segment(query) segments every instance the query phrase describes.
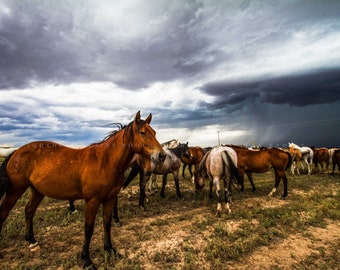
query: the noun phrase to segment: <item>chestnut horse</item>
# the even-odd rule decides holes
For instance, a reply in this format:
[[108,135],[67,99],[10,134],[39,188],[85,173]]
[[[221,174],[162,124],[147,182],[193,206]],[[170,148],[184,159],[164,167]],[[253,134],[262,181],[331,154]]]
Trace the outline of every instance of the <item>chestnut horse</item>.
[[241,179],[237,169],[238,159],[235,150],[229,147],[224,146],[220,146],[212,149],[205,154],[200,163],[195,173],[195,182],[196,192],[199,192],[204,186],[204,180],[207,176],[210,181],[209,197],[212,198],[212,194],[213,184],[216,188],[216,193],[218,198],[217,211],[216,215],[221,216],[222,211],[222,207],[221,188],[220,181],[223,180],[224,184],[224,197],[228,213],[230,213],[231,190],[232,180],[236,178],[237,183],[241,185]]
[[329,161],[330,157],[329,153],[328,148],[322,147],[324,148],[319,148],[311,147],[311,148],[313,151],[313,162],[315,165],[315,172],[318,172],[319,170],[318,166],[320,163],[321,169],[321,173],[325,172],[324,171],[324,164],[326,172],[328,172],[329,166]]
[[135,153],[141,154],[157,163],[163,162],[165,154],[161,146],[155,137],[155,132],[149,124],[152,118],[151,113],[144,121],[140,117],[140,112],[137,113],[133,121],[129,124],[109,134],[102,142],[93,144],[82,149],[73,149],[50,141],[39,141],[30,143],[21,147],[5,160],[1,166],[0,173],[0,195],[7,193],[0,207],[0,230],[10,211],[29,186],[31,188],[32,194],[25,208],[26,229],[25,238],[32,246],[38,245],[33,233],[33,218],[37,208],[45,195],[52,198],[66,200],[85,199],[85,238],[80,257],[84,260],[84,268],[96,269],[90,257],[89,248],[93,232],[96,215],[100,205],[102,205],[104,232],[104,250],[110,254],[119,255],[112,244],[110,232],[113,208],[124,179],[124,173]]
[[[131,161],[129,166],[131,169],[129,176],[125,178],[124,182],[127,181],[129,182],[125,185],[123,183],[123,189],[133,180],[134,176],[131,175],[131,172],[135,172],[135,170],[140,170],[140,176],[143,180],[145,174],[149,175],[155,168],[157,164],[156,164],[151,160],[142,155],[135,154]],[[161,144],[163,149],[163,150],[170,149],[177,147],[180,143],[177,139],[173,139],[168,141]],[[114,220],[117,227],[121,227],[122,225],[119,218],[118,211],[118,197],[114,206],[113,215]],[[77,211],[74,205],[74,201],[70,199],[69,204],[69,208],[72,213],[78,212]],[[139,205],[144,207],[144,202],[145,194],[144,197],[140,196],[140,200]],[[142,186],[139,188],[145,192],[145,187]],[[150,190],[151,188],[152,181],[150,181]],[[140,181],[140,185],[144,182]]]
[[299,176],[300,174],[300,172],[299,168],[301,163],[300,163],[302,159],[302,154],[300,150],[293,147],[290,147],[289,150],[290,156],[291,154],[292,160],[291,171],[292,175],[294,175],[296,171]]
[[190,174],[190,175],[192,178],[193,181],[194,179],[194,175],[192,171],[192,165],[196,166],[195,167],[195,171],[196,171],[198,167],[200,162],[205,154],[206,153],[213,148],[209,147],[205,148],[201,148],[200,146],[196,146],[194,147],[190,147],[189,146],[188,153],[181,158],[181,160],[183,164],[182,173],[182,177],[184,178],[185,176],[184,171],[186,166],[188,166]]
[[236,151],[238,159],[238,168],[240,175],[242,179],[242,186],[241,190],[244,191],[244,174],[246,173],[250,182],[252,186],[253,193],[256,189],[253,180],[252,173],[263,173],[268,171],[272,168],[274,169],[275,177],[275,183],[272,191],[267,195],[271,196],[275,193],[279,184],[282,178],[284,187],[284,191],[281,198],[284,199],[288,196],[288,180],[286,176],[285,171],[292,163],[292,158],[290,154],[280,149],[274,148],[264,148],[258,151],[250,150],[246,148],[236,146],[232,146],[235,151]]

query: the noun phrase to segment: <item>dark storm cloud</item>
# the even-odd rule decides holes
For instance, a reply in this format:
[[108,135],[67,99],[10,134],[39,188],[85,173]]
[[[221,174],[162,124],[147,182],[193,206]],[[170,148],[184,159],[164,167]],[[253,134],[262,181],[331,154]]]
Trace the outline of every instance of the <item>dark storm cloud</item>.
[[286,104],[294,106],[305,106],[319,104],[333,103],[340,100],[340,69],[327,69],[312,72],[307,74],[296,74],[273,78],[258,78],[253,81],[237,82],[212,82],[205,85],[200,88],[203,92],[216,97],[215,107],[222,107],[230,105],[236,105],[250,99],[257,98],[261,103],[280,104]]
[[[139,34],[137,38],[119,38],[119,34],[115,35],[115,27],[124,27],[124,23],[119,25],[106,26],[111,33],[102,32],[97,27],[103,26],[90,23],[98,19],[92,12],[91,8],[76,2],[54,1],[39,2],[23,1],[4,1],[9,8],[10,14],[2,16],[0,20],[0,67],[2,71],[0,79],[0,88],[21,88],[28,87],[34,81],[41,81],[51,83],[61,83],[95,81],[112,81],[116,84],[131,89],[145,87],[156,81],[165,81],[198,73],[212,64],[206,62],[206,58],[217,60],[220,53],[216,50],[205,50],[210,43],[201,33],[200,16],[195,16],[195,12],[202,6],[197,3],[186,4],[186,8],[173,8],[159,7],[160,14],[151,14],[155,18],[150,18],[150,22],[163,16],[166,18],[154,33]],[[144,31],[151,29],[140,29]]]

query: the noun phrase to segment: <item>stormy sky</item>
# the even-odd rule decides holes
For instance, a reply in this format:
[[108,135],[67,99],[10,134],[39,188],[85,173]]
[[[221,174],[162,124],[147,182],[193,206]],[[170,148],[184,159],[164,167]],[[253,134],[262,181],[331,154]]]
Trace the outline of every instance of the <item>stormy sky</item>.
[[193,0],[152,1],[130,0],[87,0],[79,1],[0,0],[0,146],[19,146],[34,140],[51,140],[71,146],[83,146],[102,140],[110,130],[106,124],[117,122],[128,124],[139,109],[144,119],[149,113],[153,114],[152,125],[157,132],[157,138],[161,142],[176,138],[191,145],[212,146],[217,144],[219,135],[221,143],[286,147],[288,141],[307,146],[340,146],[340,1],[294,0],[277,1]]

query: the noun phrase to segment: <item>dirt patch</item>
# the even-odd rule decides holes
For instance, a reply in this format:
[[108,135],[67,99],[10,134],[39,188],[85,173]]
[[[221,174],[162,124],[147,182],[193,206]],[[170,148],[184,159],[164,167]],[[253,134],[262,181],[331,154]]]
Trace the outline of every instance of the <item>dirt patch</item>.
[[[324,228],[310,228],[303,234],[299,233],[294,235],[290,235],[288,238],[277,244],[266,247],[262,247],[257,250],[242,260],[242,262],[231,264],[229,265],[235,269],[249,269],[249,265],[251,265],[253,269],[274,269],[278,268],[283,269],[292,269],[294,264],[298,263],[306,259],[313,254],[317,254],[319,256],[323,256],[322,251],[327,252],[331,244],[340,241],[340,224],[338,223],[331,222]],[[339,256],[337,257],[340,258],[340,251],[336,251]]]

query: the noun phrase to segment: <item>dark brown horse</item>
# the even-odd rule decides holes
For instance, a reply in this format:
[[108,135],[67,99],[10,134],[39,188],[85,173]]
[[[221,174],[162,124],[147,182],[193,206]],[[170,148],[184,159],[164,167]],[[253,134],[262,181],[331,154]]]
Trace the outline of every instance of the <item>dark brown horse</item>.
[[336,165],[338,166],[338,170],[340,171],[340,149],[336,149],[338,150],[335,150],[332,156],[332,165],[333,163],[332,175],[334,175],[334,173]]
[[124,173],[135,153],[141,154],[157,163],[163,162],[165,155],[161,146],[155,137],[155,131],[150,127],[151,114],[144,120],[140,120],[140,111],[130,124],[113,132],[102,141],[82,149],[73,149],[53,142],[45,141],[33,142],[23,146],[17,150],[2,163],[0,171],[0,195],[7,193],[0,207],[0,230],[10,211],[29,186],[31,188],[32,194],[25,209],[26,228],[25,239],[33,246],[37,245],[33,232],[33,217],[39,204],[45,195],[55,199],[70,200],[85,199],[85,239],[80,257],[84,260],[84,267],[96,269],[90,257],[89,248],[93,232],[95,220],[98,208],[102,204],[104,232],[104,249],[111,254],[118,255],[112,244],[110,232],[113,208],[124,179]]
[[318,172],[319,170],[318,166],[320,163],[321,169],[321,173],[325,172],[324,171],[324,164],[326,172],[328,172],[329,166],[329,161],[330,157],[329,153],[328,148],[322,147],[324,148],[319,148],[311,147],[311,148],[313,151],[313,162],[315,166],[315,172]]
[[[265,148],[261,150],[257,151],[247,149],[242,147],[232,146],[232,148],[236,151],[238,159],[237,163],[239,172],[243,180],[246,173],[252,186],[253,193],[256,189],[253,180],[252,173],[263,173],[268,171],[272,168],[274,169],[275,177],[275,184],[273,190],[269,194],[270,197],[275,193],[279,184],[282,178],[284,188],[284,192],[282,196],[282,200],[286,198],[288,194],[288,180],[284,171],[291,166],[292,160],[291,156],[289,153],[277,148]],[[241,190],[244,190],[244,184],[243,182]]]
[[190,174],[190,175],[192,178],[193,181],[194,179],[194,175],[192,171],[192,167],[193,165],[195,166],[195,170],[194,173],[196,171],[202,159],[206,152],[207,152],[212,149],[210,148],[201,148],[200,146],[196,146],[194,147],[190,147],[189,146],[188,153],[181,158],[182,163],[183,163],[182,175],[183,179],[185,177],[184,172],[186,166],[188,166]]

